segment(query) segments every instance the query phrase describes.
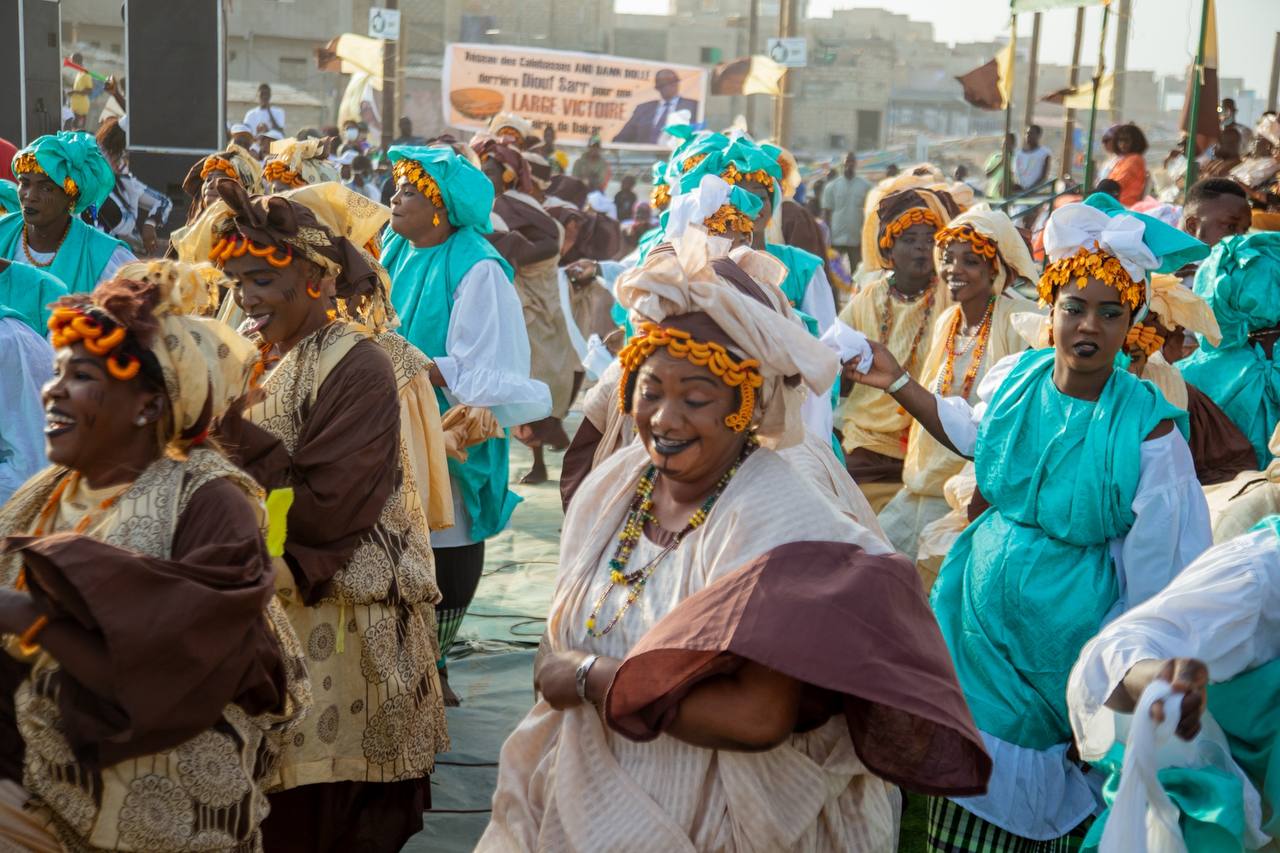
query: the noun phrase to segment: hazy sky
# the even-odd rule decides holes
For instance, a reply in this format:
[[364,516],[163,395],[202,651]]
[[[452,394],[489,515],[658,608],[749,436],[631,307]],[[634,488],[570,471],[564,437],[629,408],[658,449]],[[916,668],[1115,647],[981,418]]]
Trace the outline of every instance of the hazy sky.
[[[1266,97],[1276,33],[1280,30],[1280,0],[1216,0],[1220,49],[1219,76],[1242,77],[1262,98]],[[1181,74],[1193,56],[1202,0],[1133,0],[1133,18],[1130,29],[1129,68]],[[812,15],[827,15],[832,8],[880,7],[933,23],[937,40],[947,43],[992,40],[1007,27],[1008,0],[808,0]],[[1070,60],[1075,14],[1073,9],[1045,13],[1040,53],[1043,61],[1065,64]],[[615,0],[618,11],[661,14],[668,9],[668,0]],[[1096,57],[1100,7],[1086,10],[1085,58]],[[1019,34],[1030,35],[1031,15],[1019,17]],[[1107,42],[1114,44],[1114,13]]]

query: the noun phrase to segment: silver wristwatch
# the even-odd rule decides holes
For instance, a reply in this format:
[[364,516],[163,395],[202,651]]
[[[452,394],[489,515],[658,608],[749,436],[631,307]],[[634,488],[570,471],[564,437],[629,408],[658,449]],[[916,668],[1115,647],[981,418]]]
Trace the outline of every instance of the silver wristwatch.
[[584,702],[589,702],[586,695],[587,680],[591,669],[600,656],[595,654],[591,654],[584,658],[577,668],[575,676],[577,696]]

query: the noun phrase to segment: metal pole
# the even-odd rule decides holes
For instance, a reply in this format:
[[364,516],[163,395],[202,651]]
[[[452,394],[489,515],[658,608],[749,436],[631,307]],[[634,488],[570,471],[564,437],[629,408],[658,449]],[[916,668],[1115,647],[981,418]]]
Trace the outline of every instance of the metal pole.
[[1208,18],[1211,0],[1203,0],[1201,22],[1196,60],[1193,70],[1193,85],[1191,95],[1191,103],[1188,118],[1188,133],[1186,146],[1187,164],[1184,183],[1184,205],[1186,201],[1186,195],[1197,178],[1197,135],[1201,94],[1204,83],[1204,64]]
[[[1084,7],[1078,7],[1076,11],[1076,23],[1071,64],[1069,74],[1069,86],[1073,88],[1078,85],[1085,11]],[[1074,151],[1074,133],[1076,117],[1076,109],[1067,108],[1066,112],[1064,145],[1061,169],[1062,176],[1067,177],[1072,170]]]
[[[382,105],[382,125],[381,144],[384,149],[390,146],[395,137],[396,105],[397,43],[387,39],[383,44],[384,55]],[[397,10],[398,0],[384,0],[386,9]]]
[[1276,110],[1278,102],[1280,102],[1280,32],[1277,32],[1272,65],[1268,98],[1267,104],[1269,110]]
[[1122,121],[1125,92],[1125,76],[1127,72],[1127,52],[1132,11],[1132,0],[1120,0],[1116,25],[1117,29],[1113,77],[1114,81],[1113,86],[1112,115],[1113,122]]
[[1002,174],[1001,194],[1003,198],[1009,198],[1011,194],[1013,185],[1012,174],[1014,148],[1009,141],[1009,137],[1012,131],[1013,95],[1013,79],[1016,66],[1017,20],[1016,14],[1010,14],[1010,44],[1009,49],[1011,57],[1009,65],[1011,78],[1006,87],[1009,93],[1005,111],[1005,121],[1004,134],[1001,141],[1002,151],[1002,158],[1001,162]]
[[[792,69],[788,69],[782,80],[782,94],[775,99],[774,124],[774,139],[776,144],[782,147],[787,147],[788,143],[790,104],[788,98],[791,88]],[[781,0],[779,12],[779,36],[783,38],[795,37],[796,0]]]
[[1034,117],[1038,72],[1038,57],[1041,31],[1042,13],[1037,11],[1033,17],[1033,29],[1029,57],[1028,78],[1024,126],[1028,126],[1034,123]]
[[1094,70],[1093,83],[1088,137],[1086,141],[1086,153],[1084,187],[1086,195],[1090,191],[1093,185],[1094,173],[1094,162],[1093,157],[1095,132],[1096,128],[1098,95],[1105,69],[1105,51],[1107,28],[1109,19],[1110,5],[1103,6],[1103,15],[1099,43],[1099,56]]
[[[750,0],[749,9],[748,39],[747,52],[748,57],[757,55],[759,40],[759,0]],[[755,132],[756,100],[750,95],[746,95],[746,116],[748,129],[753,135]]]

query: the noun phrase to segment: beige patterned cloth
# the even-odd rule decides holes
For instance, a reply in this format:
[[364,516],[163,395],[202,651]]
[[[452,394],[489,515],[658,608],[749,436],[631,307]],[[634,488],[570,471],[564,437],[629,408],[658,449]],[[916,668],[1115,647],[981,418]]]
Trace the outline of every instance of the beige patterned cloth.
[[[651,742],[632,742],[608,728],[592,705],[557,711],[540,699],[503,746],[491,822],[476,849],[481,852],[526,850],[608,850],[614,853],[721,851],[886,851],[896,849],[900,802],[897,789],[872,775],[856,756],[843,714],[768,751],[753,753],[704,749],[663,734]],[[704,524],[661,562],[636,603],[609,634],[590,639],[582,626],[608,576],[607,563],[648,456],[638,442],[611,456],[581,487],[564,522],[560,572],[546,632],[553,651],[576,649],[620,658],[682,601],[757,556],[788,542],[814,540],[856,543],[874,555],[889,550],[875,536],[840,517],[825,498],[776,453],[760,448],[742,465]],[[641,566],[662,549],[643,537],[632,559]]]
[[1268,443],[1273,460],[1265,471],[1242,471],[1232,481],[1204,487],[1213,525],[1213,537],[1216,545],[1247,532],[1267,516],[1280,513],[1280,426],[1276,427]]
[[[8,649],[33,665],[15,695],[17,723],[26,745],[23,786],[30,798],[26,805],[36,822],[47,827],[68,851],[232,851],[246,853],[262,850],[258,828],[267,812],[266,788],[283,743],[310,706],[311,698],[298,640],[278,604],[272,599],[264,617],[281,648],[287,677],[287,703],[280,711],[251,716],[235,704],[227,705],[215,726],[170,750],[128,760],[100,769],[78,763],[62,730],[57,661],[42,651],[23,657],[11,640]],[[185,461],[165,456],[150,465],[102,517],[92,534],[106,543],[159,559],[168,559],[177,523],[195,492],[220,477],[236,484],[261,508],[261,493],[255,483],[215,452],[198,447]],[[50,468],[33,478],[0,511],[0,531],[30,530],[67,469]],[[0,560],[0,583],[11,587],[21,566],[16,553]],[[60,507],[51,533],[74,521],[74,511]],[[0,807],[0,842],[13,835]],[[14,827],[16,832],[32,831],[31,823]]]
[[[294,137],[272,143],[270,155],[264,163],[262,182],[266,192],[292,189],[292,184],[279,182],[278,178],[288,177],[309,184],[340,181],[339,171],[327,160],[328,140],[322,139],[299,140]],[[288,175],[279,175],[278,171],[284,171]]]
[[[315,709],[286,745],[275,783],[282,788],[339,781],[390,782],[419,778],[431,772],[436,754],[449,748],[438,674],[434,604],[440,600],[418,482],[402,436],[401,459],[410,488],[398,487],[388,500],[377,525],[361,540],[349,562],[334,576],[324,597],[314,606],[304,606],[287,565],[277,560],[278,596],[302,644],[315,695]],[[325,379],[357,343],[372,337],[368,331],[351,323],[335,322],[299,343],[274,368],[263,384],[267,397],[248,411],[247,418],[277,437],[292,455],[309,412]],[[397,381],[402,389],[426,368],[421,353],[381,339],[379,345],[398,351]]]

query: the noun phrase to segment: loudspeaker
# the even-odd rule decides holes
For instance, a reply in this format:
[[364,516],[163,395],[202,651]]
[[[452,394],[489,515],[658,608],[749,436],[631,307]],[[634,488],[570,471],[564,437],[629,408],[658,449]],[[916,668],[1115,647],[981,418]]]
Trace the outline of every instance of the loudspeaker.
[[39,136],[59,131],[62,120],[60,34],[60,7],[57,0],[0,0],[0,79],[10,82],[0,87],[0,135],[21,147]]
[[191,160],[222,148],[226,138],[225,105],[225,26],[222,0],[128,0],[125,7],[125,46],[127,61],[128,146],[132,153],[189,154]]

